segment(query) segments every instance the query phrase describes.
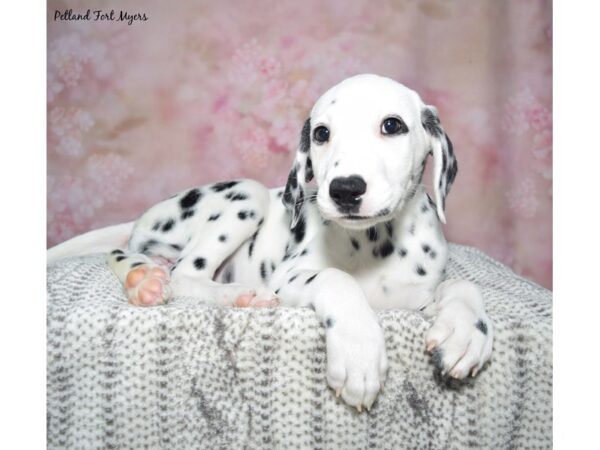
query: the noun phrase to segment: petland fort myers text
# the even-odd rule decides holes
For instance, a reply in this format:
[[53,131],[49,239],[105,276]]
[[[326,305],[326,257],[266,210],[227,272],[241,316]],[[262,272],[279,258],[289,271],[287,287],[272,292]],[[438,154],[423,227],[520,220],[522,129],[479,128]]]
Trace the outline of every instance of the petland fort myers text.
[[68,9],[63,11],[55,10],[54,15],[54,21],[84,21],[99,22],[103,21],[110,22],[127,22],[128,26],[136,22],[144,22],[148,20],[148,16],[144,13],[133,13],[128,11],[102,10],[95,10],[87,9],[87,11],[83,13],[74,13],[72,9]]

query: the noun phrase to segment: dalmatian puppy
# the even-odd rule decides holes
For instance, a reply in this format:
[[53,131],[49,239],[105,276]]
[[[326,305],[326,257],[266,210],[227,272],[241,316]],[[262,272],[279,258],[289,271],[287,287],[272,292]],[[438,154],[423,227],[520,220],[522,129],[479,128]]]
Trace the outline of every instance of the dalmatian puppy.
[[[425,338],[425,346],[442,375],[457,379],[476,374],[491,356],[494,329],[477,286],[465,280],[444,280],[448,249],[442,230],[446,198],[458,169],[451,142],[442,127],[435,108],[424,104],[417,93],[393,80],[369,74],[350,77],[327,91],[315,104],[302,129],[300,142],[285,188],[269,190],[253,180],[235,180],[189,189],[150,208],[138,221],[91,232],[49,250],[49,259],[97,251],[110,251],[107,262],[122,283],[132,306],[158,306],[177,296],[193,296],[217,305],[245,307],[268,307],[280,304],[312,308],[326,329],[327,383],[346,403],[359,409],[370,408],[385,380],[388,366],[383,333],[374,310],[401,308],[417,310],[435,319]],[[427,155],[433,155],[434,202],[425,191],[422,181]]]

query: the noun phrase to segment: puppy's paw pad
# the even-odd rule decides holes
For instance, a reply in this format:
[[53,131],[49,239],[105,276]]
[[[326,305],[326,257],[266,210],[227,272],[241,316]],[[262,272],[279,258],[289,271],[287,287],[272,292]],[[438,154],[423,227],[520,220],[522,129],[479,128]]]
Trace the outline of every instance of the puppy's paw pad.
[[259,290],[256,292],[253,291],[244,293],[238,296],[234,302],[234,306],[239,307],[274,307],[279,305],[280,301],[278,297],[274,294],[269,291],[264,290]]
[[152,306],[162,304],[170,297],[170,290],[168,285],[169,277],[168,272],[160,266],[140,265],[130,271],[126,277],[125,286],[130,304],[137,306]]

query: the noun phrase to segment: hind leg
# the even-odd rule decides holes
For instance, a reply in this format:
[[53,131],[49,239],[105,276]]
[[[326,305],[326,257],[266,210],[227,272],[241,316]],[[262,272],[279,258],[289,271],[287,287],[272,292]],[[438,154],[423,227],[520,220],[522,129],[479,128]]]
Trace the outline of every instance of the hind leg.
[[139,253],[127,253],[121,250],[115,250],[108,255],[108,263],[123,285],[127,295],[129,303],[136,306],[152,306],[165,303],[171,296],[171,290],[168,284],[170,280],[169,267],[168,262]]
[[226,259],[231,255],[249,238],[253,235],[263,222],[268,206],[268,197],[265,202],[247,200],[245,204],[240,203],[220,210],[220,216],[218,221],[209,221],[203,225],[202,231],[195,234],[180,256],[172,270],[170,286],[174,296],[192,296],[200,298],[204,301],[224,306],[272,306],[279,303],[277,297],[265,287],[257,289],[235,283],[221,284],[213,280],[216,271]]
[[[265,289],[253,290],[235,283],[224,285],[213,281],[215,270],[260,228],[268,209],[269,203],[268,189],[253,180],[241,180],[200,187],[182,193],[155,206],[145,213],[135,225],[129,244],[129,252],[110,254],[109,263],[125,287],[131,304],[148,306],[163,303],[172,295],[198,297],[207,302],[225,305],[250,306],[268,306],[274,303],[274,296]],[[158,256],[162,261],[155,261]]]

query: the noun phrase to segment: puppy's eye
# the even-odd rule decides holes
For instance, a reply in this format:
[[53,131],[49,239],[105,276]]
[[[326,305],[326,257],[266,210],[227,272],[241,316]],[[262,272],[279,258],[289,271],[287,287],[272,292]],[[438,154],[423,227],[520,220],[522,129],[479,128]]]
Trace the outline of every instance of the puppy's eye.
[[329,135],[330,133],[328,128],[324,126],[318,126],[313,132],[313,137],[315,142],[319,144],[323,144],[329,140]]
[[390,135],[403,134],[408,132],[408,129],[406,125],[401,119],[394,117],[390,117],[385,119],[384,119],[381,125],[381,130],[382,134],[386,135]]

